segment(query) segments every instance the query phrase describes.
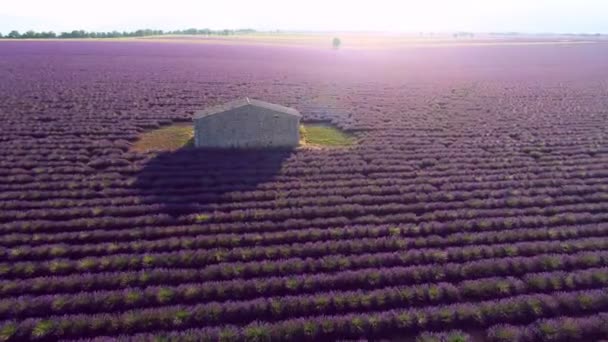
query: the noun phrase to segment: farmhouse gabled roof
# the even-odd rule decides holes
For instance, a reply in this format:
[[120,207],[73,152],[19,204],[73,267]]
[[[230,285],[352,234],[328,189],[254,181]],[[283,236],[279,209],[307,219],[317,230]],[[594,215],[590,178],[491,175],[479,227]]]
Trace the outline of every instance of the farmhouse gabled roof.
[[238,108],[246,106],[251,106],[263,108],[277,112],[296,116],[301,117],[301,115],[296,109],[259,100],[251,99],[247,97],[242,99],[231,101],[224,104],[210,107],[203,110],[198,111],[194,114],[193,119],[195,119],[217,114]]

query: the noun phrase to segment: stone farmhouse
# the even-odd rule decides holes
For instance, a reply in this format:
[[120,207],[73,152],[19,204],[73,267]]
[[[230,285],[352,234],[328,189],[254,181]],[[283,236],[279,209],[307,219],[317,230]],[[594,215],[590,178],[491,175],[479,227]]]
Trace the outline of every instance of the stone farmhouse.
[[193,118],[194,124],[194,139],[196,147],[215,148],[281,148],[298,146],[300,138],[299,129],[301,116],[299,112],[292,108],[253,99],[246,98],[237,100],[202,110],[195,113]]

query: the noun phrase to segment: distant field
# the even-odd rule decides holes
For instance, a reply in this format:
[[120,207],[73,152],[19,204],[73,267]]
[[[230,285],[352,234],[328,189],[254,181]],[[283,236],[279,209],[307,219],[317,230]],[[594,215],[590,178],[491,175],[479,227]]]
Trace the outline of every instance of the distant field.
[[330,47],[333,37],[339,37],[342,42],[341,48],[352,49],[381,48],[412,47],[468,46],[505,45],[569,44],[577,44],[597,42],[598,38],[579,36],[534,36],[496,37],[482,34],[472,38],[455,38],[450,35],[438,34],[432,36],[426,35],[399,34],[357,33],[344,32],[346,33],[320,33],[316,34],[310,33],[264,33],[228,36],[212,36],[208,37],[198,36],[169,36],[140,38],[137,40],[145,40],[163,42],[179,42],[225,44],[255,44],[312,47]]
[[[162,43],[154,40],[89,41],[1,41],[0,46],[0,341],[329,341],[358,340],[506,342],[597,341],[608,339],[608,43],[493,44],[399,48],[347,48],[355,43],[343,35],[344,48],[331,50],[329,36],[312,38],[296,48],[289,44],[230,44],[220,41]],[[173,130],[172,123],[190,121],[195,111],[245,96],[296,108],[305,122],[329,122],[344,134],[319,128],[316,136],[326,142],[357,142],[345,148],[310,148],[244,151],[179,148],[191,138],[190,125]],[[163,150],[151,152],[141,139],[149,132]]]
[[[340,33],[263,33],[241,34],[227,36],[177,35],[154,36],[135,38],[74,39],[69,41],[131,42],[135,41],[208,44],[237,45],[270,45],[296,47],[331,48],[333,37],[339,37],[342,42],[340,49],[384,49],[409,47],[488,46],[531,45],[569,45],[607,42],[608,38],[604,36],[597,37],[591,36],[561,35],[527,35],[505,36],[493,36],[486,34],[478,34],[473,37],[460,37],[456,38],[448,34],[428,34],[362,33],[345,32]],[[52,39],[56,41],[67,41],[59,39]],[[10,40],[0,40],[5,42]]]

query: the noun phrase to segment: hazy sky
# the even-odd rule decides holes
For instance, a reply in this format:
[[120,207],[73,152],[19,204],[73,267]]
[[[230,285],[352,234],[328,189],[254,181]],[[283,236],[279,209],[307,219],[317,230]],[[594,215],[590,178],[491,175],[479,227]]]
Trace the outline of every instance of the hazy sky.
[[182,29],[191,27],[219,29],[228,28],[252,28],[262,30],[352,30],[375,31],[449,31],[460,30],[480,32],[499,31],[580,33],[608,33],[608,0],[373,0],[216,0],[212,1],[202,0],[113,0],[93,1],[71,0],[29,0],[25,1],[5,1],[0,7],[0,32],[6,34],[10,30],[53,30],[57,32],[75,29],[94,30],[132,30],[140,28],[169,29]]

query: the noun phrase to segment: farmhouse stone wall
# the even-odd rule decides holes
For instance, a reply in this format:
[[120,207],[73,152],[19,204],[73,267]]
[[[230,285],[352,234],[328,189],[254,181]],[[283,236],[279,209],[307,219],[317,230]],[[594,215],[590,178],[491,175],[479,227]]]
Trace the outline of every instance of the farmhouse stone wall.
[[223,112],[194,119],[195,137],[195,146],[199,147],[222,148],[251,148],[294,147],[299,144],[299,116],[276,111],[252,105],[247,105],[231,109]]

